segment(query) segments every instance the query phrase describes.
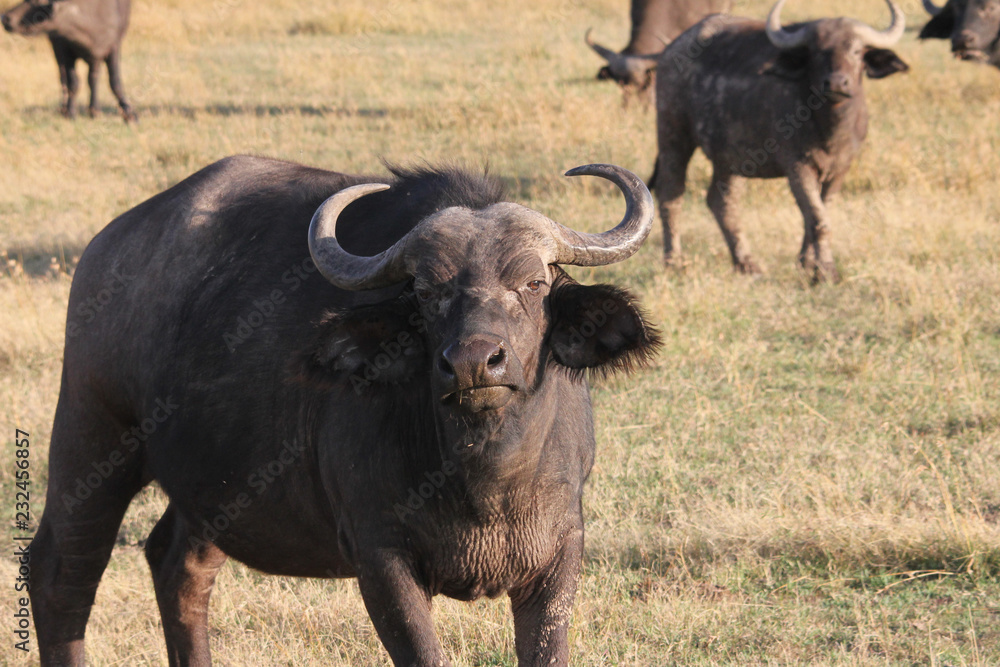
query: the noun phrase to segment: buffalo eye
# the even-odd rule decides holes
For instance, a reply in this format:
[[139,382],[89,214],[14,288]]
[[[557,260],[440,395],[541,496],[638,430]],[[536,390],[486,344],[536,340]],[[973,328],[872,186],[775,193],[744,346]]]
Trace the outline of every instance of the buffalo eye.
[[538,293],[543,285],[546,284],[541,280],[534,280],[527,283],[527,288],[530,292],[534,293]]
[[425,288],[415,288],[415,294],[417,298],[420,303],[426,303],[432,298],[433,294],[432,290]]

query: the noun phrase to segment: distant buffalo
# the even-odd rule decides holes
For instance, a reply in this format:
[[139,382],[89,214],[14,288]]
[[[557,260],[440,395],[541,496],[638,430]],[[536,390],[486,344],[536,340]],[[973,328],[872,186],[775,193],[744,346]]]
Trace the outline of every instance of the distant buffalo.
[[698,21],[710,14],[729,11],[733,0],[633,0],[631,8],[632,29],[629,44],[620,52],[615,52],[593,41],[588,30],[586,40],[589,46],[608,62],[598,73],[597,79],[611,79],[622,85],[627,101],[630,91],[640,95],[653,90],[656,57],[668,43]]
[[777,1],[766,22],[723,15],[709,17],[680,36],[663,53],[659,62],[657,92],[659,154],[651,183],[655,185],[664,229],[664,259],[668,264],[677,260],[680,249],[678,221],[688,162],[699,146],[712,162],[714,171],[706,199],[726,239],[735,269],[748,274],[761,271],[751,256],[739,218],[739,198],[745,178],[786,178],[804,217],[805,231],[799,258],[801,265],[814,269],[817,280],[838,278],[830,245],[830,223],[825,205],[839,189],[867,134],[868,115],[862,77],[881,78],[909,69],[889,48],[904,32],[904,16],[894,0],[887,0],[893,18],[890,28],[881,32],[853,18],[829,18],[782,27],[779,15],[785,0]]
[[79,87],[75,64],[78,59],[84,60],[89,67],[88,80],[91,95],[89,107],[90,117],[96,116],[98,108],[98,90],[101,61],[107,63],[110,86],[117,99],[125,122],[136,120],[136,115],[126,98],[121,80],[120,69],[121,44],[128,26],[130,11],[130,0],[26,0],[0,16],[0,21],[6,31],[28,36],[47,34],[54,51],[59,70],[62,92],[61,113],[70,118],[75,116],[75,97]]
[[[31,547],[30,592],[42,665],[82,665],[84,629],[125,510],[137,492],[155,479],[171,502],[145,543],[171,665],[209,665],[208,603],[215,576],[228,555],[264,572],[307,577],[355,577],[375,629],[396,666],[450,665],[435,632],[430,603],[439,594],[463,600],[509,595],[518,665],[568,665],[568,631],[583,555],[582,495],[596,452],[588,374],[631,370],[654,354],[659,339],[628,292],[613,285],[579,285],[559,265],[598,266],[623,261],[638,250],[653,226],[653,199],[641,180],[618,166],[592,165],[569,171],[615,182],[626,198],[626,215],[616,227],[599,233],[581,233],[509,200],[499,180],[454,169],[395,170],[393,177],[354,176],[245,155],[217,162],[112,221],[88,246],[77,267],[70,295],[62,382],[51,440],[46,508]],[[115,291],[96,316],[89,305],[111,280]]]
[[1000,69],[1000,0],[950,0],[942,7],[938,7],[929,0],[923,0],[924,6],[933,17],[924,27],[918,37],[923,38],[951,39],[951,48],[954,55],[963,60],[989,64]]

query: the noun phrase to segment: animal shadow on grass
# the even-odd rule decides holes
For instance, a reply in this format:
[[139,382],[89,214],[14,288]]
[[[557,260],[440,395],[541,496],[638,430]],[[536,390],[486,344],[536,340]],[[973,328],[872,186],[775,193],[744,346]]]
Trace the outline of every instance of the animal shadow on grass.
[[[368,108],[355,109],[325,105],[300,104],[280,105],[224,103],[214,103],[201,106],[167,104],[137,105],[135,109],[141,119],[164,116],[179,116],[190,119],[195,119],[201,115],[222,117],[241,116],[273,117],[291,115],[320,117],[357,118],[403,118],[413,116],[413,111],[405,109]],[[58,113],[54,106],[32,105],[23,108],[24,116],[36,116],[41,114]],[[118,109],[110,106],[103,106],[100,111],[103,115],[114,117]]]

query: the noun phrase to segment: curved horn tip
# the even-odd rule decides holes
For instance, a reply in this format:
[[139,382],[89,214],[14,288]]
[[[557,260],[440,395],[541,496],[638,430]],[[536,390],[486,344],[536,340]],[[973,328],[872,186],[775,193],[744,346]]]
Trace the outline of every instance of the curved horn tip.
[[359,198],[373,193],[390,189],[391,185],[383,183],[363,183],[344,188],[336,192],[325,200],[323,204],[337,198],[342,199],[346,197],[350,197],[352,201]]
[[892,24],[885,31],[879,31],[865,23],[858,21],[856,32],[868,46],[875,48],[889,48],[896,44],[904,34],[906,21],[905,15],[895,0],[886,0],[892,15]]
[[572,168],[564,173],[565,176],[594,175],[598,175],[622,169],[614,165],[603,163],[595,163],[593,164],[583,165]]

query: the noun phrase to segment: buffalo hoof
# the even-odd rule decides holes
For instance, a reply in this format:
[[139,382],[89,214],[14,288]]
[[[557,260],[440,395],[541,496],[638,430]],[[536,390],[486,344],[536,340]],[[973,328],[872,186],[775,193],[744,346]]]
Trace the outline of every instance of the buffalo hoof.
[[65,118],[72,120],[76,119],[76,110],[72,107],[62,106],[60,109],[60,114]]
[[817,264],[814,271],[813,278],[813,284],[827,283],[834,284],[838,283],[842,280],[839,272],[833,263],[826,264]]
[[665,269],[673,270],[679,273],[685,272],[691,263],[682,255],[672,254],[672,255],[663,255],[663,265]]
[[132,124],[138,122],[138,116],[136,112],[130,107],[122,108],[122,113],[123,119],[126,124]]
[[740,261],[734,262],[734,270],[743,275],[760,275],[764,273],[763,268],[750,258],[745,259]]

